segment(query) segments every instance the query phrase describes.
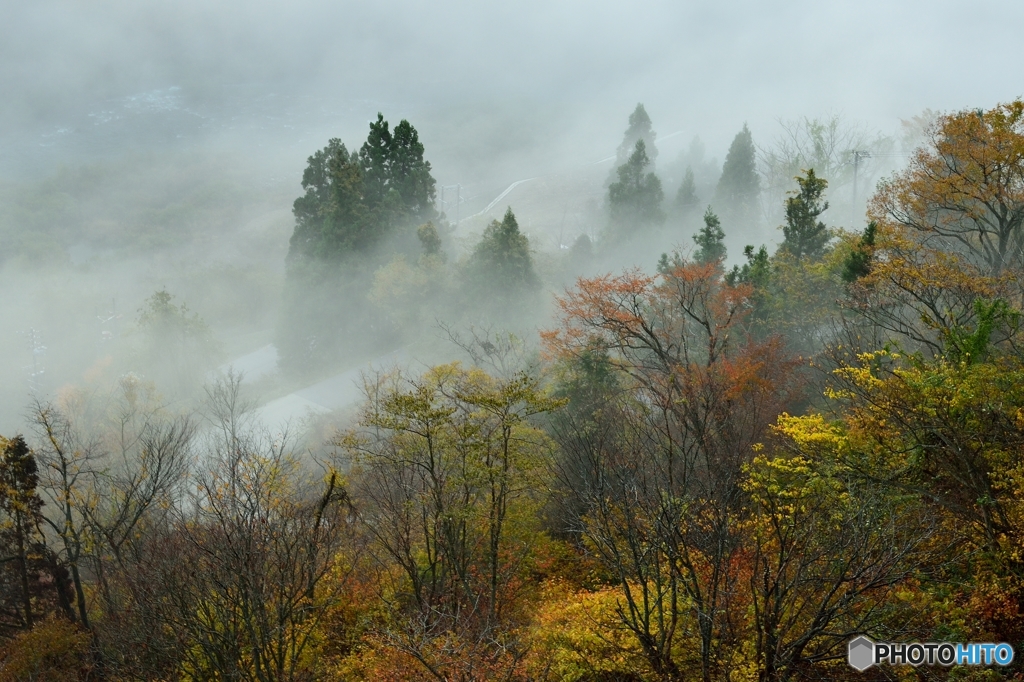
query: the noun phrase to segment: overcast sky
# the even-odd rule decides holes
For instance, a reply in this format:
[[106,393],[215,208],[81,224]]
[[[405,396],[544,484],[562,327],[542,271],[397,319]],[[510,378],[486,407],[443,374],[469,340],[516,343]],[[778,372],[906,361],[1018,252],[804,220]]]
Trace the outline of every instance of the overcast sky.
[[0,27],[0,105],[7,134],[64,124],[112,99],[174,86],[194,105],[216,104],[238,86],[298,101],[300,96],[331,96],[365,102],[366,111],[354,110],[351,134],[364,125],[375,107],[389,106],[395,118],[429,110],[442,111],[477,105],[528,107],[540,121],[552,117],[571,139],[610,136],[594,148],[614,148],[631,107],[642,100],[662,135],[679,130],[702,134],[717,155],[746,120],[757,137],[771,136],[776,119],[835,112],[889,132],[920,110],[986,107],[1021,95],[1019,31],[1024,27],[1024,2],[899,2],[876,0],[770,3],[749,1],[612,3],[575,0],[493,3],[463,1],[427,2],[240,2],[124,0],[81,2],[6,2]]

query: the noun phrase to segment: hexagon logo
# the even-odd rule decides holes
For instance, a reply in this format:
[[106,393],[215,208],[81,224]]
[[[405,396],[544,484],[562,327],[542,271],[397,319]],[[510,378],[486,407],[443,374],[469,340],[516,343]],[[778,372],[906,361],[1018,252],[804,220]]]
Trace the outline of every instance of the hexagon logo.
[[860,636],[848,643],[848,661],[850,666],[859,671],[863,671],[874,665],[874,642],[865,636]]

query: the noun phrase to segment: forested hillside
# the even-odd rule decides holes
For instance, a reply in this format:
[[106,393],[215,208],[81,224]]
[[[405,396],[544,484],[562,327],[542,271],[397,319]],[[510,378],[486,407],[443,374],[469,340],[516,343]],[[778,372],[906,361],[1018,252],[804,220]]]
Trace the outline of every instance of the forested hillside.
[[[163,289],[144,301],[118,378],[38,396],[28,409],[31,430],[0,438],[0,680],[247,680],[675,682],[890,679],[1021,680],[1024,666],[879,666],[862,673],[847,664],[848,642],[863,634],[877,642],[1005,642],[1024,653],[1024,100],[937,116],[924,129],[906,165],[873,187],[864,216],[857,213],[856,176],[824,151],[840,124],[806,120],[792,140],[817,140],[818,157],[792,146],[758,148],[746,124],[734,137],[719,173],[695,141],[677,161],[671,185],[646,108],[635,108],[603,191],[599,218],[552,254],[539,249],[510,204],[471,232],[438,201],[438,185],[416,127],[377,115],[361,147],[333,139],[309,157],[296,201],[275,337],[286,389],[316,374],[404,348],[422,361],[363,372],[361,403],[289,430],[260,422],[257,400],[237,373],[211,374],[216,345],[209,324]],[[729,256],[728,235],[745,239],[767,225],[777,237]]]

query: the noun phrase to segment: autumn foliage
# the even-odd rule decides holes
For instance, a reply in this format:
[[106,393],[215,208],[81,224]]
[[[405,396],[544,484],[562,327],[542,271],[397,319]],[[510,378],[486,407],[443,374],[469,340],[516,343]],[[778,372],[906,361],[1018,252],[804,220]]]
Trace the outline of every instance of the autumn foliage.
[[[210,388],[201,416],[175,413],[141,377],[126,377],[102,400],[69,388],[57,401],[33,406],[34,433],[0,442],[0,680],[310,680],[478,682],[683,682],[896,679],[945,680],[1022,679],[1024,652],[1024,353],[1019,335],[1024,292],[1024,101],[958,113],[940,117],[907,168],[878,187],[863,234],[825,226],[825,180],[807,169],[790,204],[784,249],[746,249],[747,264],[727,271],[721,250],[665,254],[656,267],[579,279],[554,300],[556,313],[535,354],[528,338],[444,329],[474,362],[366,374],[359,413],[316,445],[260,428],[234,375]],[[882,666],[860,674],[846,664],[847,643],[860,635],[893,642],[1009,642],[1019,653],[1011,667]],[[377,293],[420,282],[398,265],[382,273]],[[419,269],[441,265],[435,234]]]

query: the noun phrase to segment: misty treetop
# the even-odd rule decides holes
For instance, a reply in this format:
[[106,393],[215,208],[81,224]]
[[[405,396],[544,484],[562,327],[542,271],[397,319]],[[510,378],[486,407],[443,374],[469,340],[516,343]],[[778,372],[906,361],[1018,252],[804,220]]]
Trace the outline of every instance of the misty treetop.
[[381,113],[370,125],[370,132],[358,153],[351,153],[339,139],[331,139],[326,147],[310,157],[301,182],[306,194],[296,200],[293,207],[296,224],[290,243],[289,259],[318,259],[334,261],[352,252],[365,253],[402,227],[420,224],[434,218],[435,183],[429,162],[424,160],[424,147],[415,128],[404,119],[392,131]]
[[724,242],[725,233],[718,218],[709,205],[703,217],[704,226],[692,237],[698,248],[694,255],[694,260],[699,263],[719,263],[725,259],[727,252]]
[[524,294],[539,289],[540,281],[534,270],[528,239],[520,230],[515,216],[510,206],[501,221],[494,220],[485,228],[481,240],[475,247],[466,265],[466,276],[472,286],[487,293],[491,297],[499,297],[518,301]]
[[406,120],[402,120],[390,133],[388,123],[379,113],[377,121],[370,124],[370,132],[360,151],[359,156],[364,175],[367,203],[372,207],[382,207],[388,211],[396,213],[399,219],[408,217],[421,223],[434,217],[435,181],[430,173],[431,165],[423,159],[424,147],[419,140],[417,130]]
[[622,141],[617,149],[616,161],[618,166],[625,162],[633,152],[639,140],[644,142],[650,162],[653,166],[657,159],[658,151],[655,145],[656,134],[653,129],[653,124],[643,104],[639,102],[635,109],[630,115],[628,121],[628,126]]
[[628,160],[617,168],[618,180],[610,185],[608,194],[612,220],[617,227],[628,228],[662,223],[666,219],[661,207],[664,197],[661,181],[655,173],[647,170],[652,163],[647,151],[647,147],[643,139],[638,139]]
[[742,130],[735,136],[727,154],[715,193],[713,204],[720,213],[729,217],[730,221],[742,223],[753,219],[757,212],[760,190],[760,181],[756,164],[756,152],[751,133],[745,123]]
[[678,209],[685,213],[687,213],[698,206],[700,200],[697,193],[694,173],[691,166],[687,166],[683,180],[677,192],[675,202]]
[[[373,281],[372,271],[397,251],[412,253],[421,247],[439,257],[441,233],[431,223],[437,216],[434,206],[436,184],[416,129],[405,119],[392,129],[381,113],[370,123],[368,136],[358,152],[350,152],[340,139],[331,139],[326,147],[310,156],[301,181],[305,194],[294,201],[293,212],[296,221],[287,258],[288,284],[285,293],[286,303],[276,339],[283,363],[292,367],[336,356],[344,339],[362,339],[365,346],[377,348],[394,331],[368,306],[366,298]],[[432,225],[417,234],[417,227]]]
[[819,216],[828,209],[829,203],[823,200],[823,195],[829,183],[823,178],[817,177],[813,169],[808,169],[804,175],[796,178],[800,191],[791,193],[785,203],[785,215],[786,223],[782,228],[784,235],[783,247],[797,259],[805,257],[813,259],[820,258],[823,254],[832,234],[822,221],[818,220]]

